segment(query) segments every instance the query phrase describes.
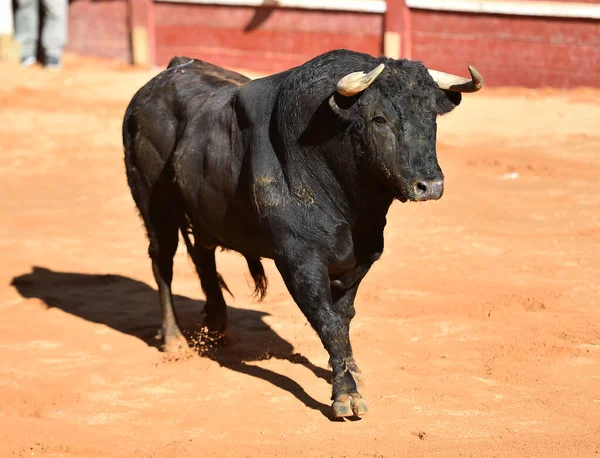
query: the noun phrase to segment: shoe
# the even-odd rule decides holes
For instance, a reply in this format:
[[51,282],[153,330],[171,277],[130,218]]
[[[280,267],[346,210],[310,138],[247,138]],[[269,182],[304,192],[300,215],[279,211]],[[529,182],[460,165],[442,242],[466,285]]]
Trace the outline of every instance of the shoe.
[[48,56],[45,61],[45,68],[49,70],[57,71],[61,69],[62,65],[61,59],[57,57],[53,56]]
[[33,56],[25,56],[21,58],[20,63],[22,67],[29,67],[34,65],[37,63],[37,59]]

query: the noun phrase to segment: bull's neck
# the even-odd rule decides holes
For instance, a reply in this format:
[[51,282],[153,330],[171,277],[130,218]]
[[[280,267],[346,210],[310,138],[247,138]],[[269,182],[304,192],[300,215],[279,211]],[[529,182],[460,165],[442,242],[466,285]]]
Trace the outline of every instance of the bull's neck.
[[382,213],[384,217],[393,199],[393,195],[389,189],[375,180],[371,173],[362,169],[360,164],[356,160],[352,145],[340,139],[333,139],[332,144],[338,146],[334,149],[325,144],[317,147],[295,149],[287,153],[285,159],[286,164],[285,171],[286,178],[290,190],[297,198],[333,210],[348,221],[354,221],[364,214]]

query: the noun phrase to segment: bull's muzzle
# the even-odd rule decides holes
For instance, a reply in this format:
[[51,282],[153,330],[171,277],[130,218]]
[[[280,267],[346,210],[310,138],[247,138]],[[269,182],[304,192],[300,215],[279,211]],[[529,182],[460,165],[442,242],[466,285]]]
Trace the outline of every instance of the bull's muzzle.
[[443,179],[436,180],[420,180],[415,182],[413,186],[414,200],[419,201],[436,200],[442,197],[443,193]]

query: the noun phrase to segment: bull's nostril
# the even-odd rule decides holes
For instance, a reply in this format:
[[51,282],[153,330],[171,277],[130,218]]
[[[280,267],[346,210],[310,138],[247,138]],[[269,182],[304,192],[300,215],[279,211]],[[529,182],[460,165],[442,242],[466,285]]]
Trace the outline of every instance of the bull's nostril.
[[440,198],[443,192],[443,180],[417,180],[413,181],[412,189],[413,195],[413,200],[418,201],[435,200]]
[[427,191],[427,187],[425,183],[421,182],[417,182],[415,186],[415,192],[418,194],[425,194]]

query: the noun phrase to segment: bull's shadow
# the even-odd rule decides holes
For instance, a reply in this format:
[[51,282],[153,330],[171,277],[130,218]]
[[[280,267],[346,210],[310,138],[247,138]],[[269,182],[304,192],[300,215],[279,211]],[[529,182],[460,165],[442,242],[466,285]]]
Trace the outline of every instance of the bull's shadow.
[[[34,267],[32,272],[14,278],[12,284],[24,298],[40,298],[50,307],[54,307],[93,322],[105,324],[116,330],[139,338],[151,346],[159,347],[161,342],[155,338],[160,322],[157,292],[145,283],[119,275],[95,275],[54,271],[40,267]],[[319,411],[329,418],[329,407],[308,395],[300,385],[288,377],[248,363],[248,362],[273,358],[283,359],[308,367],[317,377],[330,381],[331,372],[313,365],[306,357],[294,352],[293,346],[273,331],[263,319],[268,314],[252,310],[228,307],[230,333],[233,337],[227,344],[204,355],[232,370],[262,379],[292,394],[308,407]],[[205,302],[178,295],[174,297],[180,323],[183,331],[196,331]],[[252,345],[243,344],[251,339]]]

